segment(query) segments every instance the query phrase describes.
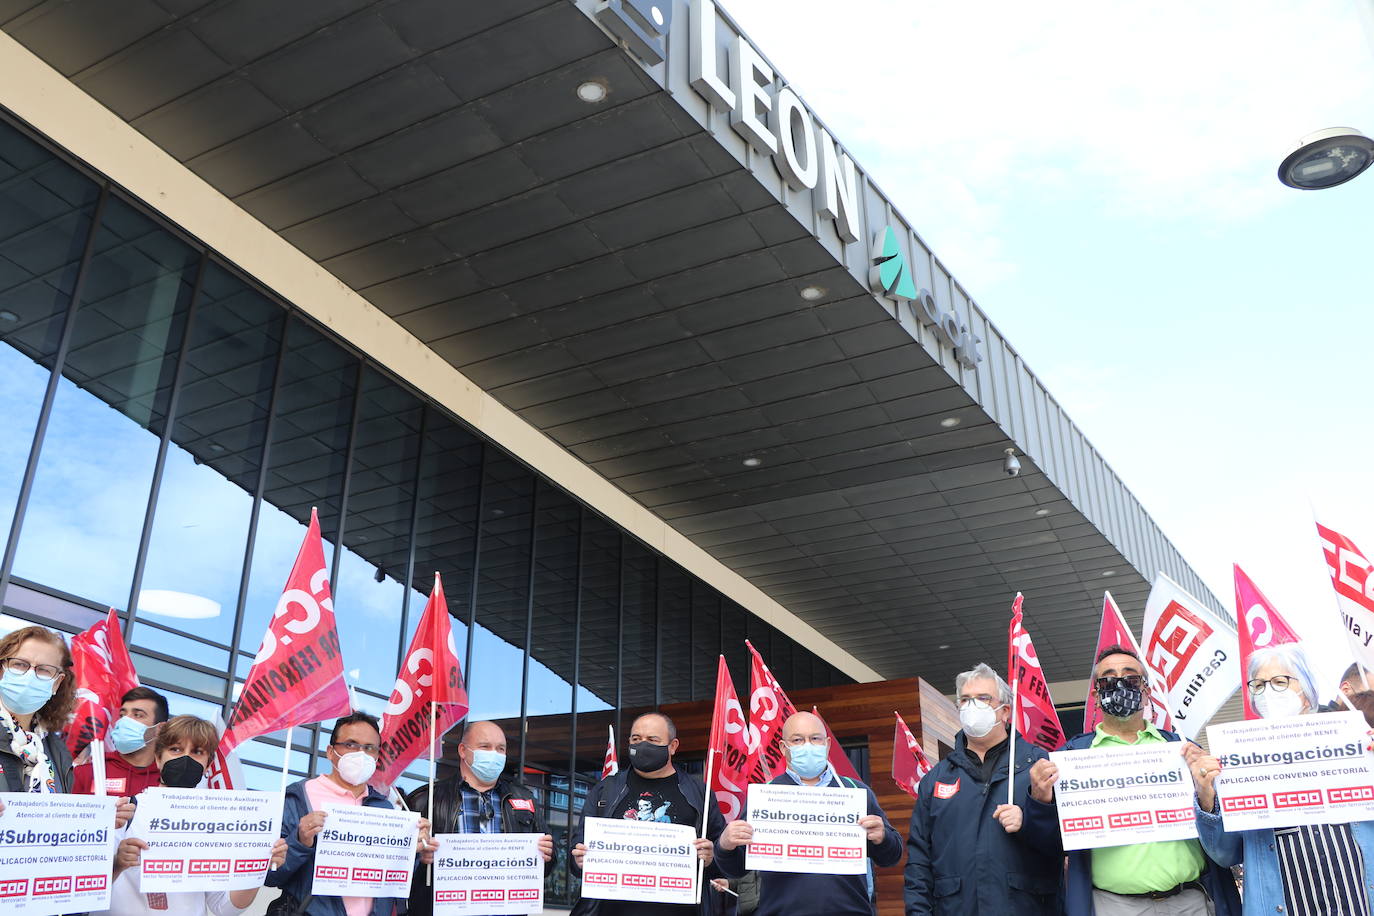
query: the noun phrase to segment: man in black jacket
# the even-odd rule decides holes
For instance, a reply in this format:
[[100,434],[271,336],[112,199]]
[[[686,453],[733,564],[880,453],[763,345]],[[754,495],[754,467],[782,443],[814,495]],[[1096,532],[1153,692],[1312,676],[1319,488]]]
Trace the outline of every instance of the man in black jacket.
[[[433,815],[433,833],[541,833],[538,843],[541,856],[547,864],[552,857],[553,842],[529,788],[504,774],[506,762],[506,739],[500,727],[491,721],[479,721],[466,724],[459,747],[460,774],[436,782]],[[433,888],[427,884],[424,869],[416,869],[412,882],[408,912],[414,916],[429,916],[433,909]],[[412,792],[406,799],[408,809],[427,814],[429,802],[427,784]]]
[[[573,868],[580,874],[586,849],[583,839],[587,817],[651,820],[690,825],[700,832],[703,805],[707,812],[706,836],[695,841],[698,855],[706,865],[703,882],[720,874],[711,867],[715,842],[726,825],[714,797],[708,793],[702,781],[675,768],[671,758],[679,746],[675,726],[670,718],[660,713],[646,713],[632,722],[628,748],[629,768],[596,784],[589,792],[573,836]],[[577,916],[690,916],[710,913],[712,889],[703,887],[699,905],[580,899],[573,912]]]
[[981,663],[957,676],[955,692],[962,728],[956,737],[954,750],[922,778],[911,821],[905,877],[906,916],[1047,916],[1058,911],[1058,889],[1062,858],[1057,822],[1052,812],[1037,806],[1027,818],[1031,766],[1048,755],[1044,750],[1018,737],[1015,746],[1014,803],[1008,803],[1007,787],[1011,693],[1007,683],[989,666]]

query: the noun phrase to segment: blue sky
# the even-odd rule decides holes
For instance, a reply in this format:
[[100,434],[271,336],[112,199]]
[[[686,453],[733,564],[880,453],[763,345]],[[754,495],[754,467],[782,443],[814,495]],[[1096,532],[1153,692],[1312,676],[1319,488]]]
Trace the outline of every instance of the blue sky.
[[1332,594],[1313,531],[1312,511],[1374,552],[1374,375],[1374,256],[1374,171],[1338,189],[1301,193],[1278,184],[1276,166],[1303,134],[1332,126],[1352,126],[1374,136],[1374,0],[1216,0],[1207,4],[1103,2],[1025,3],[886,0],[721,0],[724,8],[867,170],[1029,363],[1219,598],[1232,606],[1231,562],[1240,562],[1293,625],[1325,647],[1323,679],[1334,685],[1344,652]]

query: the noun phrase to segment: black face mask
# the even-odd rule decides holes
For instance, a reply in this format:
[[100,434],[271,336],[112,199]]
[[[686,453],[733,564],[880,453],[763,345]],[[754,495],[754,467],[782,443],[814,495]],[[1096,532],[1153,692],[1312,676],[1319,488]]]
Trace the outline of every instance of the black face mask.
[[[1143,707],[1143,691],[1138,687],[1134,687],[1121,678],[1102,678],[1098,685],[1098,697],[1102,710],[1106,715],[1119,719],[1129,719]],[[1105,690],[1102,682],[1106,682]]]
[[646,741],[630,744],[628,749],[631,766],[636,770],[642,773],[650,773],[661,769],[668,764],[671,757],[668,746],[652,744]]
[[205,767],[193,758],[187,755],[183,755],[167,760],[160,768],[161,781],[164,786],[175,788],[190,789],[198,786],[205,773]]

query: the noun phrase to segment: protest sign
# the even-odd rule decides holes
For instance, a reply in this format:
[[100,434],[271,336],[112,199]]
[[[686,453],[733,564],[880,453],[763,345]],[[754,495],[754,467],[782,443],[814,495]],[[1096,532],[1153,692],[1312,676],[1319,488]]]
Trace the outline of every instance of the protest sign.
[[1321,715],[1229,723],[1207,727],[1210,748],[1223,767],[1214,781],[1224,826],[1228,832],[1254,829],[1374,820],[1374,760],[1365,750],[1367,725],[1362,714],[1348,711]]
[[696,835],[693,827],[660,822],[588,817],[585,821],[585,842],[587,850],[584,860],[581,896],[585,898],[651,902],[693,904],[696,900],[696,855],[693,845]]
[[134,818],[126,835],[144,840],[148,845],[141,858],[140,888],[144,893],[254,889],[262,885],[269,865],[273,844],[279,837],[283,797],[281,793],[171,789],[158,787],[141,792]]
[[0,911],[13,916],[48,916],[67,913],[108,909],[114,850],[115,798],[58,794],[0,793]]
[[758,784],[749,786],[747,820],[754,830],[747,849],[746,866],[748,870],[794,872],[818,874],[865,874],[867,870],[867,833],[858,823],[867,812],[865,790],[857,788],[835,788],[812,786]]
[[439,843],[434,865],[434,916],[455,916],[541,913],[543,909],[544,868],[536,834],[443,834],[435,837]]
[[1070,850],[1196,838],[1192,780],[1185,767],[1179,743],[1157,744],[1051,752],[1050,759],[1060,769],[1055,791],[1063,848]]
[[317,837],[312,892],[316,896],[345,896],[383,898],[408,896],[415,858],[420,812],[333,804],[324,807],[328,815],[323,828]]

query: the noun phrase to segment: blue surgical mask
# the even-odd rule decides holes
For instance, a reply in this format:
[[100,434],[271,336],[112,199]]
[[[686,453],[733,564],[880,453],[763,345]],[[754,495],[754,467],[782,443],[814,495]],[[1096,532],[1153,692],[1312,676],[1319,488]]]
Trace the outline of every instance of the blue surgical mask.
[[807,743],[802,745],[788,745],[789,765],[791,770],[799,776],[805,779],[813,779],[819,777],[825,770],[828,764],[828,747],[824,745],[819,745]]
[[43,707],[52,696],[57,680],[40,680],[32,669],[21,675],[6,669],[0,679],[0,694],[6,707],[11,713],[19,715],[29,715],[35,713]]
[[123,754],[133,754],[146,747],[147,743],[146,731],[148,726],[129,716],[121,716],[111,731],[111,738],[116,750]]
[[496,782],[504,770],[506,763],[506,754],[482,749],[471,749],[472,757],[470,768],[475,776],[484,783],[492,783]]

